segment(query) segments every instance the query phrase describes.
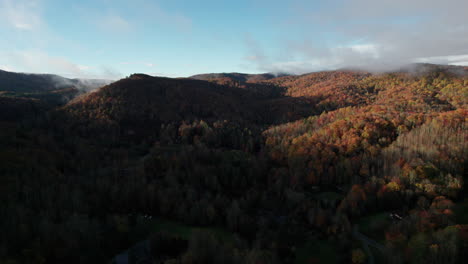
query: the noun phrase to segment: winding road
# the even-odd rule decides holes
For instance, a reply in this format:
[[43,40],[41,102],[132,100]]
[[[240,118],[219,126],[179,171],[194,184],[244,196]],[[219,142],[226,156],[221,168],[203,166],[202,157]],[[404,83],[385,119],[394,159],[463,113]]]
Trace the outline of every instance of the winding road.
[[357,225],[354,225],[353,230],[353,236],[355,239],[360,240],[363,245],[365,251],[368,256],[368,263],[370,264],[374,264],[375,262],[374,256],[371,251],[369,246],[371,246],[377,249],[383,255],[385,252],[385,246],[371,239],[363,234],[359,232],[358,227]]

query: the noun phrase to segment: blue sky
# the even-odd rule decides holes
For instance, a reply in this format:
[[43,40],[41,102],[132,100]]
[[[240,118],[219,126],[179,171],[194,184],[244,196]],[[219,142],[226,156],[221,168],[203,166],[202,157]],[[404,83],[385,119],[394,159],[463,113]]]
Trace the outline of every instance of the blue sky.
[[464,10],[468,10],[468,1],[460,0],[437,1],[431,0],[413,0],[409,3],[402,0],[340,0],[332,1],[296,0],[286,1],[246,0],[230,1],[216,0],[199,1],[161,0],[84,0],[80,1],[48,0],[0,0],[0,69],[25,72],[55,73],[69,77],[117,79],[136,72],[174,77],[209,72],[247,72],[251,73],[284,71],[298,73],[346,67],[356,67],[382,69],[416,61],[468,65],[468,21]]

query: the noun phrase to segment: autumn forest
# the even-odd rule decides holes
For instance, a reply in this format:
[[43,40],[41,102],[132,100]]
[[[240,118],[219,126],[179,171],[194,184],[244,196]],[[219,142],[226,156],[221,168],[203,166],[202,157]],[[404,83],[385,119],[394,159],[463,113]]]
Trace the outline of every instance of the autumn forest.
[[357,70],[344,70],[317,72],[302,75],[225,73],[196,75],[189,78],[167,78],[135,74],[111,83],[96,80],[83,84],[77,80],[61,79],[61,85],[56,85],[58,76],[32,75],[0,71],[0,263],[160,263],[169,264],[242,263],[257,264],[292,263],[303,264],[342,263],[464,263],[468,257],[468,180],[466,170],[468,159],[468,67],[427,64],[414,64],[397,70],[375,73]]

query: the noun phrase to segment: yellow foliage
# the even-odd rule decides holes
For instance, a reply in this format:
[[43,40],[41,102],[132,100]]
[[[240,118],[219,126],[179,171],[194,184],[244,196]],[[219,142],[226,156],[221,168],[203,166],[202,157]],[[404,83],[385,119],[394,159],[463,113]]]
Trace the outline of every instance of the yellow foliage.
[[387,188],[391,191],[399,191],[400,189],[400,188],[399,184],[393,181],[391,183],[390,181],[387,185]]
[[352,251],[352,263],[358,264],[365,263],[366,257],[365,253],[360,249],[356,249]]
[[435,244],[431,244],[430,247],[430,248],[432,251],[436,251],[437,252],[439,248],[439,245]]

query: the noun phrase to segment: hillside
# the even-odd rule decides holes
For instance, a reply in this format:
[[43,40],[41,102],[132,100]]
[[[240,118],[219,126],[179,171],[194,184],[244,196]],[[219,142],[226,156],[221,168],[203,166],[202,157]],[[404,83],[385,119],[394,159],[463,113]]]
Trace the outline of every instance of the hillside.
[[140,74],[136,74],[104,87],[95,92],[77,98],[60,110],[68,115],[68,119],[73,120],[75,126],[82,126],[89,122],[97,126],[106,127],[112,130],[123,130],[118,133],[142,135],[151,128],[159,129],[161,124],[187,122],[202,120],[209,122],[228,120],[232,122],[256,124],[262,125],[301,118],[313,113],[313,108],[308,100],[285,98],[267,99],[254,92],[226,85],[222,85],[210,82],[190,79],[175,79],[155,77]]
[[[291,123],[272,127],[265,131],[266,143],[269,147],[272,158],[283,164],[288,164],[291,160],[300,158],[304,169],[301,181],[336,183],[343,181],[343,177],[349,177],[345,182],[349,182],[353,176],[367,177],[372,174],[366,166],[369,161],[362,160],[377,154],[401,135],[440,116],[447,116],[465,119],[468,106],[468,74],[454,74],[453,69],[463,70],[463,67],[442,67],[423,65],[424,69],[417,73],[404,71],[400,72],[376,74],[346,71],[338,71],[314,73],[296,77],[286,77],[270,80],[286,87],[286,95],[317,98],[317,106],[327,112]],[[352,163],[357,163],[353,170],[347,165]]]
[[62,104],[80,94],[94,90],[111,82],[107,80],[89,79],[69,79],[57,75],[47,74],[33,74],[9,72],[0,70],[0,96],[19,97],[35,98],[51,104]]
[[285,88],[285,95],[293,97],[305,97],[318,99],[320,105],[329,110],[347,106],[365,105],[377,103],[391,104],[394,97],[395,103],[402,103],[406,100],[412,100],[428,102],[430,96],[441,104],[446,99],[457,106],[466,105],[466,82],[468,74],[466,67],[454,66],[445,66],[426,64],[418,64],[405,67],[396,72],[370,74],[369,72],[344,70],[312,73],[299,76],[288,76],[273,79],[263,82]]
[[75,88],[82,90],[89,91],[100,87],[111,82],[107,80],[91,79],[69,79],[57,75],[47,74],[32,74],[11,72],[0,70],[0,91],[4,91],[20,93],[30,93],[43,92],[67,88]]
[[267,98],[276,98],[284,96],[284,89],[279,86],[266,83],[263,81],[271,80],[283,76],[289,76],[286,74],[274,74],[270,73],[260,74],[227,73],[213,73],[209,74],[205,74],[195,75],[188,78],[193,79],[208,81],[222,85],[239,88],[251,91],[260,96]]
[[[468,148],[468,75],[465,68],[422,64],[387,73],[342,70],[260,79],[222,75],[208,81],[188,78],[170,79],[137,74],[76,97],[65,105],[43,108],[43,102],[35,98],[0,96],[0,176],[0,197],[6,204],[0,208],[0,227],[5,231],[0,240],[0,256],[21,263],[101,263],[120,259],[145,258],[164,263],[349,263],[372,256],[375,260],[390,259],[396,263],[429,263],[434,258],[446,260],[445,256],[452,256],[451,264],[463,263],[467,249],[468,199],[466,171]],[[363,251],[368,245],[377,245],[378,251]]]
[[32,118],[40,116],[42,112],[48,108],[42,103],[36,99],[23,98],[3,97],[0,96],[0,121],[16,122],[23,119],[28,118]]

